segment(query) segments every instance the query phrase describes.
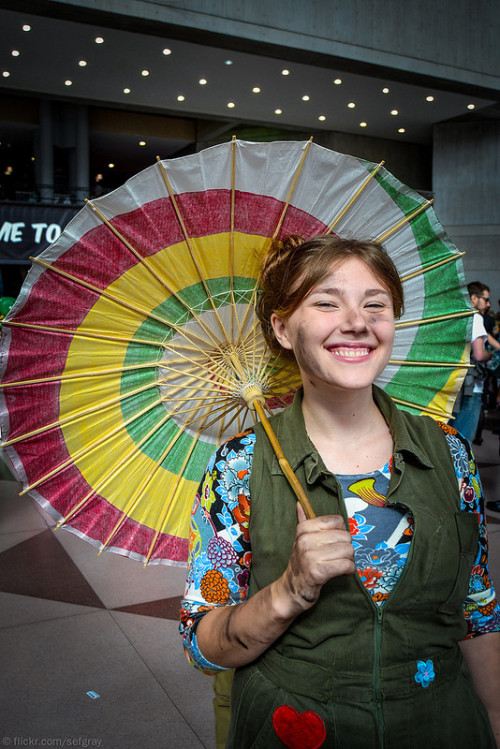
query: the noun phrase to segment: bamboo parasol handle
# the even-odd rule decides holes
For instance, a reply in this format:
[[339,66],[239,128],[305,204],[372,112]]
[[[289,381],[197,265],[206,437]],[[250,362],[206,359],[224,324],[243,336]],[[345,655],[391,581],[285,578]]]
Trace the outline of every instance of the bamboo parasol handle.
[[282,449],[262,405],[260,399],[255,398],[251,405],[255,410],[269,439],[279,463],[280,467],[290,484],[308,519],[317,517],[304,490],[297,478],[284,454]]

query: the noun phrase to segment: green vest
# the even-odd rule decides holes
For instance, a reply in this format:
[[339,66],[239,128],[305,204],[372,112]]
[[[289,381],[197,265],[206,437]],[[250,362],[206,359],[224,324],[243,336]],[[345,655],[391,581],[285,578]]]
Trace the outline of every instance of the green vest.
[[[406,566],[387,602],[381,607],[375,604],[357,574],[335,578],[324,585],[316,605],[296,619],[280,639],[254,663],[236,671],[231,699],[233,717],[227,747],[234,749],[284,747],[272,725],[276,708],[287,704],[300,714],[312,710],[327,727],[323,746],[344,749],[430,749],[489,748],[495,746],[484,707],[475,694],[457,643],[467,632],[462,608],[478,546],[477,517],[461,510],[458,487],[450,452],[441,428],[429,418],[401,412],[384,392],[374,387],[375,401],[390,427],[394,442],[393,467],[386,504],[407,508],[415,519],[415,530]],[[261,426],[257,425],[250,483],[251,596],[281,575],[287,565],[296,527],[296,500]],[[327,470],[304,428],[300,391],[293,404],[271,420],[281,446],[317,514],[341,514],[348,523],[340,486],[335,476]],[[420,663],[431,659],[436,677],[425,687],[415,679]],[[305,737],[296,746],[308,747]]]

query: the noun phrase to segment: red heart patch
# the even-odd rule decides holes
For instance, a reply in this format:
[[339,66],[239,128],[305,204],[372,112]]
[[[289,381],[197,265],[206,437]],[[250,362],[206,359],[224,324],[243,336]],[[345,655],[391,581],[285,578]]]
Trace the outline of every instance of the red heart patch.
[[284,744],[290,749],[317,749],[324,743],[326,736],[326,730],[324,722],[317,714],[311,711],[307,711],[300,714],[291,706],[283,705],[275,710],[273,717],[273,725],[277,735]]

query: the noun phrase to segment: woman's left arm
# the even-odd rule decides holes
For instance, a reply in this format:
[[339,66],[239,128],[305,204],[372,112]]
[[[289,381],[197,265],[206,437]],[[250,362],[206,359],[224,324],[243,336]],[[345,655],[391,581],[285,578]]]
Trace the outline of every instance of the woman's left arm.
[[471,639],[464,640],[459,643],[463,654],[471,673],[475,690],[481,699],[487,710],[496,740],[497,745],[500,749],[500,632],[492,632],[477,636]]

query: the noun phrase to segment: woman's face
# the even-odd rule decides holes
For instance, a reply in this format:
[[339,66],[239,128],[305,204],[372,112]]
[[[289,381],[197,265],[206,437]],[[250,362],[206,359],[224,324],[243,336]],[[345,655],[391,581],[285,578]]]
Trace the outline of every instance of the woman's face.
[[276,315],[272,316],[271,321],[276,336],[282,347],[293,351],[300,369],[304,385],[353,390],[368,388],[387,365],[392,349],[394,337],[394,316],[392,300],[388,291],[365,263],[358,258],[351,258],[333,266],[328,274],[308,295],[286,321]]

